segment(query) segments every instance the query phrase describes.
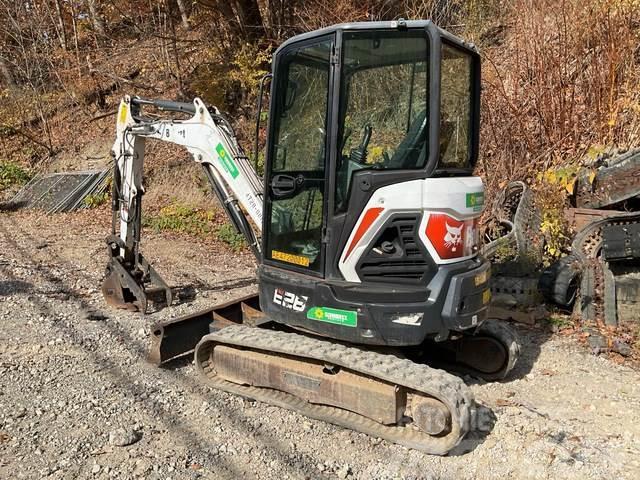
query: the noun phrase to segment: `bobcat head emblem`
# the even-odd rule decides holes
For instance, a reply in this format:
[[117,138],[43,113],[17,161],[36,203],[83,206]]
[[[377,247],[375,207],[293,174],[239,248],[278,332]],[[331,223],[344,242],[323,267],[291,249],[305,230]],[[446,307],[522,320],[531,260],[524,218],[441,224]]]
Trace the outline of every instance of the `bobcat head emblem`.
[[462,242],[462,232],[463,224],[457,227],[453,227],[446,223],[445,224],[447,232],[444,238],[444,243],[447,248],[451,249],[452,252],[456,252],[457,248]]

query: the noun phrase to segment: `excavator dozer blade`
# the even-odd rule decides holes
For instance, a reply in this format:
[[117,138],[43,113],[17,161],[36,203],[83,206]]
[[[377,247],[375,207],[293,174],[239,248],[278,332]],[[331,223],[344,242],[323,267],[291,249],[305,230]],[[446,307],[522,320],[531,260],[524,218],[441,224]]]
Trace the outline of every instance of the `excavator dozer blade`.
[[242,324],[255,326],[265,323],[266,318],[259,308],[259,299],[257,293],[229,301],[195,313],[179,317],[166,322],[158,323],[152,327],[151,343],[148,354],[148,360],[152,363],[159,365],[188,354],[192,354],[199,341],[206,335],[225,326],[236,324]]

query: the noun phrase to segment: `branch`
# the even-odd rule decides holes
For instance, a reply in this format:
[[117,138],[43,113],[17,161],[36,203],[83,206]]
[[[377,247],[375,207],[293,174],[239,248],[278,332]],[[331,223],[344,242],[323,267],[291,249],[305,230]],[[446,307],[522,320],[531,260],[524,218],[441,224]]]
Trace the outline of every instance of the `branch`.
[[9,131],[7,133],[20,135],[24,137],[30,141],[40,146],[45,148],[51,156],[55,154],[55,150],[51,147],[39,141],[30,135],[26,133],[21,129],[7,124],[4,124],[1,126]]
[[98,70],[93,68],[89,71],[91,75],[95,74],[100,75],[104,77],[112,79],[116,82],[123,83],[131,85],[135,87],[144,89],[151,90],[156,93],[160,93],[162,92],[155,87],[150,85],[140,83],[133,80],[135,78],[141,73],[140,69],[137,69],[130,73],[125,77],[121,77],[111,73]]
[[93,122],[110,116],[115,115],[117,114],[118,110],[114,110],[91,118],[89,121],[89,122]]

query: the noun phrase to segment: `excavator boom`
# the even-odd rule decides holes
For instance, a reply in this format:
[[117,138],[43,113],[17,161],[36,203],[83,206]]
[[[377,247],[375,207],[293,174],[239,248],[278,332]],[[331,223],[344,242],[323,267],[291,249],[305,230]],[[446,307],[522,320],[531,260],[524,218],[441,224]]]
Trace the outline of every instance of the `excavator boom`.
[[[232,128],[216,108],[209,110],[198,97],[192,104],[127,96],[121,101],[118,114],[115,142],[112,149],[114,164],[112,203],[113,218],[111,234],[108,239],[110,258],[102,291],[109,304],[146,312],[149,295],[163,293],[165,304],[170,305],[172,298],[171,290],[161,277],[145,259],[140,252],[141,215],[142,197],[144,193],[143,166],[146,139],[157,139],[183,146],[203,168],[213,190],[237,231],[243,235],[254,254],[259,260],[263,204],[262,183],[238,143]],[[185,119],[168,119],[144,116],[143,107],[154,107],[160,111],[192,115]]]

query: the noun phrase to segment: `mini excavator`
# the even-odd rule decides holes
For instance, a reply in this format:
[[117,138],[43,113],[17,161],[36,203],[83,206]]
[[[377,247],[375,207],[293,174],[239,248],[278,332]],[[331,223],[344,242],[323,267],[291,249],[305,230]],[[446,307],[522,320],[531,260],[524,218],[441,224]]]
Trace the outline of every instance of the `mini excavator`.
[[504,378],[513,368],[519,354],[518,338],[509,327],[488,318],[490,263],[480,255],[478,222],[484,206],[484,183],[472,173],[479,153],[480,61],[476,48],[428,21],[398,21],[341,24],[293,37],[279,47],[273,57],[264,178],[241,149],[231,126],[218,109],[198,99],[187,103],[127,96],[121,101],[117,118],[117,136],[113,149],[112,233],[107,240],[109,259],[102,291],[108,304],[145,312],[149,302],[171,305],[172,290],[140,252],[145,140],[155,139],[182,145],[202,167],[220,204],[257,259],[258,294],[154,326],[149,357],[158,364],[192,353],[200,376],[212,387],[275,405],[432,454],[447,454],[474,426],[476,408],[471,390],[451,370],[492,380]]

